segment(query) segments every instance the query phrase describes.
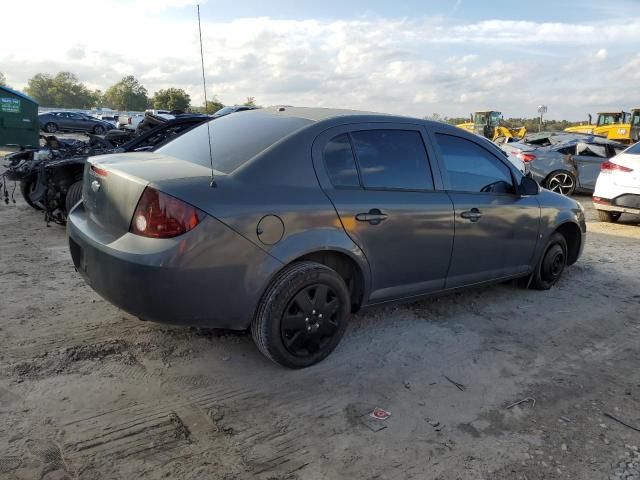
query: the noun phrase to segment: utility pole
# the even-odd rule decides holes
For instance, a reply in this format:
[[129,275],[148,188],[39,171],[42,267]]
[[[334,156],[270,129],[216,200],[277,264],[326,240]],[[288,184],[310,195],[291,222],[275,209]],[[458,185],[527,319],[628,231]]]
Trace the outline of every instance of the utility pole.
[[542,127],[543,118],[543,114],[547,112],[547,110],[548,110],[546,105],[539,105],[537,108],[537,110],[539,114],[539,132],[541,131]]

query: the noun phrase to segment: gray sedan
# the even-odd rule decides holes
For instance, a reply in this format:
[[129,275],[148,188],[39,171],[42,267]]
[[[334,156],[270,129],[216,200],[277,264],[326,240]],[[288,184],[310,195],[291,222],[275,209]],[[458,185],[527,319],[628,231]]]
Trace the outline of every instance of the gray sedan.
[[221,117],[199,126],[152,152],[114,154],[90,158],[84,171],[83,200],[72,209],[68,221],[69,244],[74,265],[90,286],[109,301],[141,319],[170,323],[250,330],[258,347],[271,360],[291,368],[307,367],[323,359],[336,347],[346,329],[350,313],[362,308],[515,279],[540,290],[551,288],[582,253],[586,232],[583,208],[573,200],[542,189],[533,180],[522,175],[494,145],[456,127],[418,119],[339,110],[280,107]]
[[527,170],[536,181],[545,188],[563,195],[570,195],[575,192],[590,193],[594,190],[596,180],[600,171],[600,165],[608,159],[623,151],[627,146],[598,136],[577,134],[556,133],[544,135],[536,134],[519,141],[501,145],[502,150],[518,157],[526,163]]
[[39,122],[41,130],[51,134],[57,131],[72,131],[93,133],[97,135],[102,135],[107,131],[115,128],[113,123],[90,116],[83,113],[61,111],[63,112],[50,112],[39,114]]

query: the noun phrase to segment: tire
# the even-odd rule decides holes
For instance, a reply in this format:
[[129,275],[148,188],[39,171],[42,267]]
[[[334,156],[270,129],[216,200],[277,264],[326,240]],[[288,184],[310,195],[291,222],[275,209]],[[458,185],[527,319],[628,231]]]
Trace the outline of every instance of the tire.
[[50,123],[45,124],[44,129],[45,132],[50,133],[54,133],[59,130],[56,124],[52,122],[48,122]]
[[251,328],[253,338],[258,348],[267,358],[280,365],[290,368],[303,368],[316,364],[328,356],[337,346],[345,332],[351,309],[349,291],[342,277],[329,267],[315,262],[305,261],[294,263],[286,267],[270,284],[259,303]]
[[67,215],[68,215],[72,208],[81,200],[82,196],[82,181],[77,181],[68,188],[67,193],[65,199],[65,207]]
[[27,204],[36,210],[42,210],[42,208],[31,201],[30,195],[34,190],[36,186],[36,182],[37,178],[27,178],[20,181],[20,191],[23,197]]
[[576,177],[570,172],[561,170],[552,172],[545,180],[544,185],[547,189],[566,196],[572,195],[575,191],[576,187]]
[[97,135],[101,135],[104,134],[106,129],[101,125],[96,125],[93,129],[93,133]]
[[559,280],[567,264],[567,254],[568,250],[565,237],[559,233],[554,233],[549,240],[532,276],[531,286],[536,289],[541,290],[547,290],[554,286]]
[[601,210],[597,210],[597,213],[599,221],[601,222],[616,223],[619,219],[621,215],[621,212],[614,212]]

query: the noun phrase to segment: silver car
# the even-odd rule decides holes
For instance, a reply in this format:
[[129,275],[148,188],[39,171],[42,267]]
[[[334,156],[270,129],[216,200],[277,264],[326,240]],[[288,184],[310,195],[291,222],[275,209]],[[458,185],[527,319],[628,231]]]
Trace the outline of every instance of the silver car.
[[74,207],[68,218],[69,243],[74,265],[90,286],[109,301],[141,319],[170,323],[250,330],[258,347],[269,359],[291,368],[307,367],[323,359],[336,347],[346,329],[350,313],[362,308],[514,279],[538,289],[548,289],[558,281],[566,265],[577,262],[587,235],[582,207],[574,200],[540,189],[535,181],[521,174],[494,145],[456,127],[418,119],[340,110],[281,107],[236,113],[203,124],[151,152],[117,154],[90,158],[84,170],[83,200]]

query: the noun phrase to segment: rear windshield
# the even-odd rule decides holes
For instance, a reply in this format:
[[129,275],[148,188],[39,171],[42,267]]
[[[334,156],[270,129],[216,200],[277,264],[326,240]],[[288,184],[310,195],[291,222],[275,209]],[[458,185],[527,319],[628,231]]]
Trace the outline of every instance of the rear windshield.
[[[311,123],[310,120],[294,117],[279,116],[264,112],[255,111],[232,114],[214,119],[208,122],[210,130],[214,169],[224,173],[231,173],[259,153],[293,132]],[[204,123],[156,150],[156,152],[209,167],[211,161],[208,140],[207,123]]]
[[633,154],[640,155],[640,142],[637,142],[626,150],[625,149],[624,153],[629,154]]

